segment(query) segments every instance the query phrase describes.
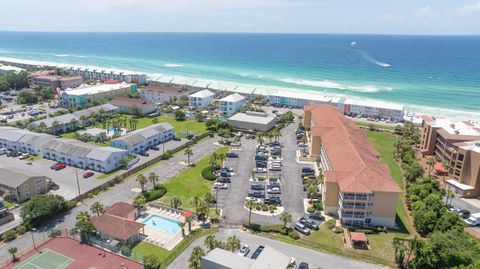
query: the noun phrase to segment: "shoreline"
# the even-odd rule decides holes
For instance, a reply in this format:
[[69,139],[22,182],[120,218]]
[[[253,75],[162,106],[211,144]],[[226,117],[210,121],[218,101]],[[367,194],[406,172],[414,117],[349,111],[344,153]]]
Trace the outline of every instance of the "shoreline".
[[221,91],[236,92],[246,94],[254,93],[267,96],[271,94],[285,92],[303,94],[315,95],[319,97],[336,98],[347,98],[351,100],[360,100],[391,105],[403,105],[405,109],[404,111],[405,115],[411,114],[415,117],[423,115],[439,116],[451,118],[457,120],[465,120],[480,121],[480,112],[467,111],[425,106],[406,104],[391,102],[373,98],[362,98],[346,94],[326,94],[322,92],[311,90],[285,87],[239,83],[228,81],[200,78],[179,76],[170,74],[153,73],[108,67],[89,65],[82,65],[63,63],[48,61],[31,60],[7,57],[0,57],[0,61],[18,64],[57,67],[63,68],[74,67],[105,70],[109,72],[112,71],[118,72],[147,74],[147,81],[156,81],[166,83],[170,81],[172,84],[181,85],[197,83],[201,83],[204,85],[210,85],[209,88],[213,90]]

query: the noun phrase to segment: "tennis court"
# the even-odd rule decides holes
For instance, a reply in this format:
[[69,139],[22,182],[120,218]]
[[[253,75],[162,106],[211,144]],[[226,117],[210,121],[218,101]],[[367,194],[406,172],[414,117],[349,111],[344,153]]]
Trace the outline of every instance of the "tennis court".
[[39,253],[31,257],[25,261],[18,265],[13,268],[18,269],[63,269],[67,267],[75,261],[68,257],[54,251],[48,249],[44,249]]

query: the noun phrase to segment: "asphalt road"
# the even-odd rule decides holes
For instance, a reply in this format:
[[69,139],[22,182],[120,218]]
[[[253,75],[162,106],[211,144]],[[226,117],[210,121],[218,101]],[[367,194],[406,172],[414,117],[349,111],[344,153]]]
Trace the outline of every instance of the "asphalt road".
[[[55,227],[59,228],[64,227],[74,227],[76,220],[76,215],[81,211],[89,211],[91,205],[97,201],[101,203],[105,206],[109,206],[118,201],[130,202],[138,193],[131,191],[135,188],[139,188],[139,184],[135,180],[135,178],[131,178],[115,186],[111,189],[96,196],[73,209],[68,213],[57,218],[39,228],[36,232],[33,233],[36,241],[40,241],[45,237],[48,230]],[[187,167],[181,163],[186,158],[181,151],[175,155],[170,160],[161,162],[143,173],[147,176],[152,171],[156,172],[159,177],[159,183],[164,182]],[[32,246],[32,242],[31,233],[27,233],[13,241],[0,245],[0,261],[10,256],[8,249],[12,247],[17,247],[19,251],[27,247]],[[216,138],[208,138],[201,141],[192,147],[194,154],[190,159],[194,162],[198,161],[215,150],[218,146],[215,144]]]
[[[371,269],[386,268],[386,267],[355,260],[348,259],[343,257],[316,251],[298,246],[289,244],[283,242],[265,238],[235,229],[222,229],[216,236],[217,239],[224,241],[230,236],[235,235],[240,239],[242,244],[247,244],[251,250],[247,257],[250,257],[254,250],[260,245],[268,245],[278,250],[288,256],[295,257],[297,264],[301,262],[307,262],[311,268],[337,269],[340,268]],[[188,260],[191,254],[192,250],[195,246],[202,246],[205,250],[204,237],[194,242],[168,267],[169,269],[188,268]]]

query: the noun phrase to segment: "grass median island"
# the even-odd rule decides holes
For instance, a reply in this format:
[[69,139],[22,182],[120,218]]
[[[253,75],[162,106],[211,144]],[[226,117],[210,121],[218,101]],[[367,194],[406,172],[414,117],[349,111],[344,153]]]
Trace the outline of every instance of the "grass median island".
[[386,124],[377,123],[361,122],[355,122],[356,125],[362,127],[370,127],[370,125],[377,129],[381,129],[394,131],[395,130],[395,126],[394,125]]
[[148,255],[154,255],[158,257],[160,261],[162,261],[167,257],[169,256],[171,252],[167,250],[151,244],[143,242],[141,242],[135,246],[132,250],[132,253],[131,258],[137,261],[141,262],[143,257],[147,256]]
[[[190,202],[190,199],[195,196],[204,197],[206,193],[210,192],[214,182],[204,179],[201,173],[204,168],[210,165],[209,163],[210,157],[214,154],[212,153],[195,163],[195,167],[190,167],[173,177],[164,184],[167,190],[167,194],[161,199],[162,203],[169,205],[172,198],[176,196],[180,198],[182,203],[180,207],[187,210],[193,211],[194,209]],[[229,149],[226,147],[221,147],[214,152],[218,153],[226,153]],[[194,154],[200,154],[195,152],[194,152]]]

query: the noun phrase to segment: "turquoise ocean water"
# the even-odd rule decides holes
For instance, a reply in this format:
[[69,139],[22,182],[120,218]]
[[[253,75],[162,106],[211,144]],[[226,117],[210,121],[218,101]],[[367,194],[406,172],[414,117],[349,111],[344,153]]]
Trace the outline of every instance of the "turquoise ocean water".
[[165,75],[229,83],[233,85],[242,84],[276,88],[315,91],[327,95],[371,99],[404,104],[412,111],[455,116],[480,120],[480,36],[399,36],[377,35],[241,34],[151,33],[54,33],[0,32],[0,58],[11,58],[86,66],[94,66],[144,72],[154,77]]

